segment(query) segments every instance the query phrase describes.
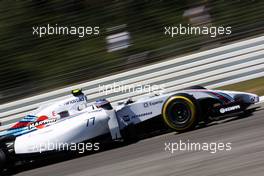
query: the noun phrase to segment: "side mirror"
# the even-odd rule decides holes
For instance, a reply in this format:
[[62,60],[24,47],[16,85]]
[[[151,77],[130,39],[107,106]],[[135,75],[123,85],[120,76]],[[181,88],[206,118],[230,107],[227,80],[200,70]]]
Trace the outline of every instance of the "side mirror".
[[70,116],[68,111],[63,111],[59,113],[57,114],[59,114],[61,118],[65,118]]

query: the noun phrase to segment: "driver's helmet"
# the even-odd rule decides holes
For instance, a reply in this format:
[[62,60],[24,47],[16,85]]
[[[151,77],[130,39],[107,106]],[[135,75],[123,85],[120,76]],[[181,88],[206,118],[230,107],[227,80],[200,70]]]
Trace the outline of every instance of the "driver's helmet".
[[82,91],[82,89],[75,89],[73,90],[72,91],[72,95],[77,97],[81,95],[85,95],[84,94]]
[[71,90],[73,91],[71,92],[73,96],[79,98],[80,101],[77,106],[77,110],[79,111],[84,109],[85,107],[86,109],[86,104],[88,101],[87,97],[85,96],[81,89],[73,89],[75,90]]

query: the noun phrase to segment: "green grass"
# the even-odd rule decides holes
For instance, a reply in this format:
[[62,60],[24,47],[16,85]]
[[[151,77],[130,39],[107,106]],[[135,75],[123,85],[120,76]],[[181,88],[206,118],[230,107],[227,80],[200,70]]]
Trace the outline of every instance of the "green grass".
[[258,95],[264,95],[264,77],[259,77],[261,78],[258,78],[242,82],[234,84],[221,87],[217,88],[218,89],[223,90],[227,90],[242,91],[252,93],[254,93]]

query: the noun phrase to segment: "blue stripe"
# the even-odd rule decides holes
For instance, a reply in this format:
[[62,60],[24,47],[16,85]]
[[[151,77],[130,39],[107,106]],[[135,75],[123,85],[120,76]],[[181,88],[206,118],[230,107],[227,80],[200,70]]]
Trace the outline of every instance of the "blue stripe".
[[18,122],[34,122],[36,120],[34,119],[30,120],[32,119],[22,119]]
[[37,129],[32,128],[31,130],[26,130],[12,134],[15,136],[17,136],[21,135],[35,131]]

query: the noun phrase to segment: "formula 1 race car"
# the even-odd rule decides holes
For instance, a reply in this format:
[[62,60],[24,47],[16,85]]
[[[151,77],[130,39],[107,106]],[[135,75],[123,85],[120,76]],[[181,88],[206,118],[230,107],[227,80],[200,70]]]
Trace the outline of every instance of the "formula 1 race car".
[[2,170],[9,164],[18,158],[23,158],[24,155],[30,155],[62,149],[60,147],[50,148],[48,144],[74,144],[91,140],[98,137],[106,135],[113,141],[128,140],[137,135],[132,129],[136,129],[137,126],[145,122],[150,122],[154,119],[160,119],[163,124],[177,132],[184,132],[192,129],[196,127],[198,123],[203,122],[229,114],[245,111],[250,105],[260,102],[257,95],[248,93],[231,91],[209,90],[199,86],[195,86],[188,89],[166,94],[156,94],[152,96],[148,96],[134,101],[130,99],[124,102],[119,102],[114,106],[108,101],[104,99],[100,99],[93,103],[88,103],[87,97],[79,89],[73,90],[71,97],[44,107],[40,107],[33,115],[29,115],[25,117],[9,129],[0,132],[0,169]]

